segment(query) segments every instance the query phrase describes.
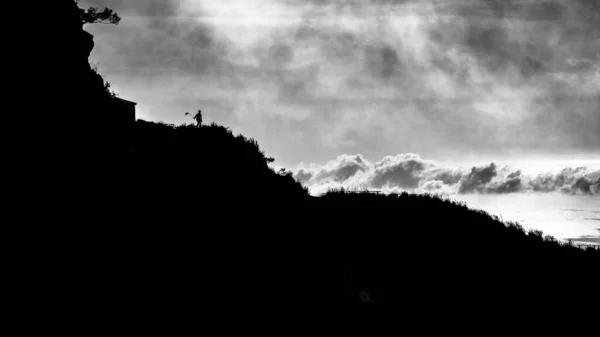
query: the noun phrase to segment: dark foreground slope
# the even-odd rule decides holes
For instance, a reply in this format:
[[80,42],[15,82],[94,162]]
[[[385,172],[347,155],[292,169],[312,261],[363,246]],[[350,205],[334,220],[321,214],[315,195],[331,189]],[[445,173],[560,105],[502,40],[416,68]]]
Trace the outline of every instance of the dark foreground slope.
[[[183,252],[172,255],[166,267],[171,275],[178,275],[190,265],[202,265],[204,269],[179,278],[197,284],[207,283],[207,275],[219,281],[211,285],[215,290],[226,284],[232,301],[251,298],[251,291],[260,292],[264,301],[274,303],[313,300],[313,296],[332,296],[325,289],[332,272],[339,274],[344,269],[344,303],[362,303],[358,295],[363,291],[376,303],[389,303],[422,307],[452,305],[458,302],[485,305],[518,303],[536,306],[544,300],[568,294],[576,289],[593,289],[600,251],[575,247],[534,231],[528,232],[516,223],[505,223],[485,212],[468,209],[465,205],[426,195],[403,194],[387,195],[333,191],[319,197],[312,197],[285,171],[277,173],[268,166],[270,159],[264,155],[255,141],[241,136],[235,136],[226,128],[214,124],[197,128],[191,125],[175,126],[138,120],[135,137],[136,143],[130,159],[136,173],[134,200],[137,205],[131,224],[162,231],[161,243],[172,252],[184,248]],[[156,247],[147,247],[149,253]]]
[[600,259],[600,250],[590,248],[584,249],[558,241],[537,231],[526,231],[516,223],[505,223],[483,211],[472,210],[461,204],[426,195],[401,194],[388,196],[365,193],[360,194],[337,191],[319,198],[319,208],[326,208],[330,218],[327,222],[340,223],[337,234],[342,245],[342,259],[345,270],[345,303],[363,303],[356,297],[359,290],[365,290],[375,303],[413,304],[417,307],[453,306],[457,303],[471,303],[486,307],[503,304],[539,306],[547,301],[558,301],[571,298],[580,300],[595,287]]
[[[32,251],[30,261],[22,265],[37,275],[26,280],[51,311],[65,305],[80,315],[129,317],[143,313],[182,312],[191,316],[209,305],[285,308],[330,301],[340,303],[340,274],[345,269],[346,303],[356,302],[358,292],[365,289],[376,303],[392,303],[411,310],[479,303],[489,307],[502,303],[540,305],[542,298],[554,299],[561,293],[573,294],[573,298],[586,298],[586,293],[596,286],[593,274],[598,264],[598,251],[585,251],[527,234],[515,226],[507,226],[484,213],[425,196],[381,196],[332,193],[315,199],[286,172],[275,172],[255,141],[233,134],[223,126],[211,125],[199,128],[138,121],[128,138],[119,136],[120,128],[111,124],[112,98],[101,79],[92,72],[87,59],[91,50],[89,36],[83,32],[74,3],[59,2],[69,9],[57,12],[58,18],[74,23],[58,36],[65,56],[63,79],[75,96],[57,98],[65,128],[51,132],[43,145],[49,150],[44,183],[27,191],[29,197],[21,214],[30,223],[27,244],[41,249]],[[122,144],[123,139],[134,139],[133,144]]]

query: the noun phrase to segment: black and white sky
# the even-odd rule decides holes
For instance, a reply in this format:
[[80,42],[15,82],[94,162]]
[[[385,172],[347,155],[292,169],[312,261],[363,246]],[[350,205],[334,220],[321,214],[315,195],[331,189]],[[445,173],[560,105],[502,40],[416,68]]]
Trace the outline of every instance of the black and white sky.
[[[595,194],[600,188],[600,1],[594,0],[136,0],[80,0],[80,6],[112,7],[124,18],[119,25],[89,25],[85,28],[95,35],[96,46],[91,58],[121,97],[138,102],[138,117],[178,124],[189,121],[183,113],[203,109],[204,119],[231,127],[233,131],[256,139],[268,155],[276,158],[277,165],[293,169],[298,179],[315,187],[346,185],[433,191],[497,193],[520,191],[557,190]],[[553,173],[545,172],[552,164],[564,165]],[[518,169],[530,167],[538,171],[527,174]]]

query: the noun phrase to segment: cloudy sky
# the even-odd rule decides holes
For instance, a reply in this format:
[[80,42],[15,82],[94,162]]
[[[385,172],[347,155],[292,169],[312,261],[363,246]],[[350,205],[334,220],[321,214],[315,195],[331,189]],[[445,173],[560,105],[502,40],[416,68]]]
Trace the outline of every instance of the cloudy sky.
[[317,192],[333,186],[365,187],[386,190],[413,190],[455,195],[503,195],[513,193],[557,193],[568,196],[585,196],[588,201],[600,196],[600,1],[591,0],[209,0],[81,0],[80,5],[114,8],[124,19],[118,26],[90,25],[85,28],[95,35],[96,47],[91,57],[121,97],[138,102],[138,118],[176,123],[190,122],[183,113],[202,109],[205,119],[229,126],[236,132],[256,139],[268,155],[276,158],[276,164],[294,170],[297,178]]

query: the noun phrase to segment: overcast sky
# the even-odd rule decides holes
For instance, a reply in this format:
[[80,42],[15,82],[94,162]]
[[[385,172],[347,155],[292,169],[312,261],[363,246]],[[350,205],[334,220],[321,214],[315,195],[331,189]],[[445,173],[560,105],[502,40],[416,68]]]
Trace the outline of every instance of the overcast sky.
[[278,165],[294,169],[304,168],[314,176],[325,167],[358,155],[369,165],[397,163],[415,154],[420,159],[468,166],[473,162],[501,163],[527,161],[532,168],[542,162],[579,159],[591,172],[600,161],[600,2],[593,0],[456,0],[421,1],[387,0],[81,0],[80,6],[112,7],[124,18],[119,25],[89,25],[85,28],[96,36],[92,59],[120,97],[138,102],[138,118],[176,123],[191,122],[183,113],[202,109],[206,120],[229,126],[233,131],[257,139],[267,154],[276,158]]

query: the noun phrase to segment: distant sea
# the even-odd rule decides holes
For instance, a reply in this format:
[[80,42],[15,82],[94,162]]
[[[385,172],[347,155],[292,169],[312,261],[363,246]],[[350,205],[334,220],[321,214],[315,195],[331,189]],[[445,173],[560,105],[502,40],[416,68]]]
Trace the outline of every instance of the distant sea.
[[474,209],[481,209],[491,214],[501,216],[504,221],[513,221],[517,222],[527,229],[541,230],[546,235],[550,235],[562,240],[572,239],[575,243],[582,243],[600,245],[600,196],[575,196],[558,193],[533,193],[507,194],[467,195],[457,195],[450,197],[452,199],[466,202],[467,206]]

